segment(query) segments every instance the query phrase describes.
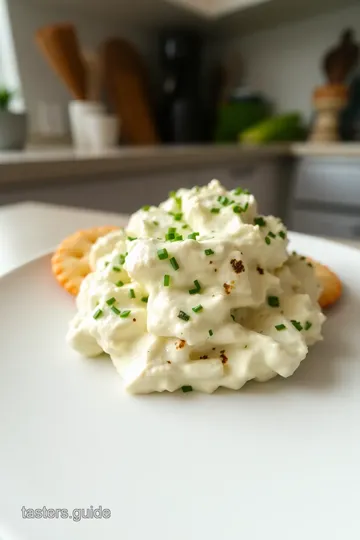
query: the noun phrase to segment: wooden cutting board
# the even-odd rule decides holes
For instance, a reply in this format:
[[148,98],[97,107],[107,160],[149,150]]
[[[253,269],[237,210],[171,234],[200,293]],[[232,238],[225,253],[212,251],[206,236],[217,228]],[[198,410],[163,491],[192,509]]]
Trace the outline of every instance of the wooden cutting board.
[[141,56],[131,44],[123,39],[111,39],[104,43],[101,51],[103,62],[105,90],[109,101],[121,123],[122,138],[127,144],[140,145],[152,145],[160,142],[150,102],[148,77],[145,64]]

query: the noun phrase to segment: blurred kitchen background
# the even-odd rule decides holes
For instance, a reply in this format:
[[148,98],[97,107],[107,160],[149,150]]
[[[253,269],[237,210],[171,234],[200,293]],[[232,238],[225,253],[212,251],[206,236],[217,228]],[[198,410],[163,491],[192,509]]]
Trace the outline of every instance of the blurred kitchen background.
[[360,2],[345,0],[0,0],[0,205],[32,201],[128,213],[145,204],[158,204],[172,189],[204,184],[216,177],[230,188],[241,186],[250,189],[259,200],[260,212],[280,215],[292,230],[332,237],[360,239]]

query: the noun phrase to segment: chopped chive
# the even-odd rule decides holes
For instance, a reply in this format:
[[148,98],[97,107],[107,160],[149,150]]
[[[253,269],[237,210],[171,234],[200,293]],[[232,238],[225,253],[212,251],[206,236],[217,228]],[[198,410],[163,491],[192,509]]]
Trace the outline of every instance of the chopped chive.
[[231,202],[226,196],[219,196],[217,200],[220,204],[224,206],[228,206]]
[[115,285],[118,287],[122,287],[124,285],[123,281],[118,281]]
[[142,297],[141,300],[142,302],[147,303],[148,303],[148,297]]
[[168,195],[170,199],[171,198],[175,198],[176,196],[176,191],[170,191]]
[[268,246],[269,245],[271,244],[271,239],[267,236],[266,238],[265,236],[265,242]]
[[168,234],[175,234],[176,232],[176,228],[174,227],[170,227],[168,230]]
[[104,265],[106,267],[110,264],[109,261],[106,261]]
[[120,316],[122,318],[126,318],[130,315],[131,311],[129,310],[125,311],[123,311]]
[[117,266],[113,266],[112,269],[114,272],[121,272],[121,268]]
[[111,309],[112,310],[114,314],[118,315],[120,314],[120,310],[115,306],[112,306]]
[[137,240],[137,237],[127,237],[128,240],[131,241]]
[[206,249],[205,252],[206,256],[209,256],[214,254],[214,251],[211,249]]
[[278,234],[279,237],[283,239],[286,239],[286,233],[284,231],[280,231]]
[[135,292],[134,289],[131,288],[129,291],[129,297],[132,298],[136,298]]
[[277,296],[268,296],[267,301],[269,306],[272,307],[279,307],[280,304],[279,299]]
[[174,214],[174,220],[176,221],[180,221],[182,218],[183,214],[181,213],[178,213]]
[[182,226],[182,229],[187,229],[190,227],[186,224]]
[[170,263],[175,271],[179,269],[179,266],[174,256],[170,259]]
[[199,292],[199,290],[197,289],[191,289],[190,291],[189,289],[189,294],[194,295],[194,294],[198,294]]
[[188,239],[196,240],[196,237],[200,235],[200,233],[198,232],[194,232],[188,235]]
[[186,385],[181,387],[182,392],[185,393],[192,392],[193,390],[192,386],[188,385]]
[[296,329],[300,332],[303,329],[301,324],[300,322],[295,320],[291,320],[291,322]]
[[166,249],[164,248],[157,251],[158,258],[161,260],[164,260],[168,258],[168,253]]
[[278,331],[282,331],[286,329],[286,326],[283,324],[278,324],[280,325],[275,325],[276,330]]
[[188,321],[190,320],[190,316],[183,311],[180,311],[178,315],[178,319],[179,318],[187,322]]
[[194,281],[195,287],[198,288],[196,289],[200,291],[201,289],[201,287],[198,280],[196,280]]
[[312,326],[312,323],[310,321],[306,321],[304,329],[306,330],[304,331],[308,331]]
[[266,222],[263,217],[258,217],[254,218],[254,224],[259,226],[260,227],[266,226]]
[[122,266],[125,263],[126,255],[122,254],[120,254],[119,257],[119,262]]
[[96,320],[100,318],[101,316],[102,318],[103,313],[102,309],[97,309],[93,316],[94,319]]
[[175,233],[167,233],[165,236],[165,240],[170,241],[174,240],[175,238]]
[[198,313],[202,311],[203,309],[203,307],[200,303],[199,305],[192,308],[192,310],[196,313]]
[[111,298],[106,301],[106,304],[109,306],[113,305],[116,301],[116,298],[114,297]]
[[182,201],[181,197],[175,197],[175,201],[179,208],[181,209],[182,205]]
[[209,332],[208,332],[210,337],[214,336],[213,335],[213,332],[210,328]]
[[276,239],[276,236],[271,230],[268,234],[268,236],[274,239],[275,237]]
[[249,206],[249,205],[247,202],[244,207],[242,207],[239,205],[234,206],[233,208],[233,212],[236,213],[242,213],[246,212]]
[[158,223],[160,222],[156,221],[151,222],[153,223],[153,225],[157,226],[160,224]]
[[175,239],[173,240],[178,241],[183,241],[183,236],[179,234],[176,234],[175,237]]
[[142,208],[143,211],[149,211],[150,207],[150,205],[144,205]]
[[241,188],[239,187],[234,190],[234,194],[238,196],[244,193],[244,190]]
[[168,275],[164,275],[164,286],[167,287],[170,285],[170,276]]
[[212,208],[211,211],[212,212],[210,213],[219,214],[220,210],[220,208]]

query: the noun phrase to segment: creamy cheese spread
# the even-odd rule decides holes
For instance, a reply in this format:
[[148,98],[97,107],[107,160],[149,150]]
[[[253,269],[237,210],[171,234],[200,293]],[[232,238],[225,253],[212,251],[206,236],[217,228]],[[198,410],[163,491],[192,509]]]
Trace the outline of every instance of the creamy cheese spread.
[[321,290],[312,267],[304,257],[287,253],[287,232],[281,220],[272,216],[259,216],[254,196],[241,189],[227,191],[216,179],[205,187],[179,190],[158,207],[145,207],[131,216],[127,229],[115,231],[97,241],[90,254],[90,262],[93,272],[84,279],[77,300],[78,312],[70,324],[68,340],[74,349],[87,356],[95,356],[105,352],[110,356],[128,391],[138,393],[183,389],[212,392],[221,386],[236,390],[252,379],[265,381],[277,376],[290,377],[308,353],[308,347],[321,339],[321,328],[325,319],[317,302]]

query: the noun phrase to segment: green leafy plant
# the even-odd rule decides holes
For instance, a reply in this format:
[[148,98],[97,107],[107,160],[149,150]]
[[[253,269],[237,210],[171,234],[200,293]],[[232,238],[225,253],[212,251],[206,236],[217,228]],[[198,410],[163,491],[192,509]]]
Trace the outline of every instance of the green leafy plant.
[[8,89],[4,87],[0,87],[0,110],[7,111],[12,100],[14,95],[14,92],[9,90]]

